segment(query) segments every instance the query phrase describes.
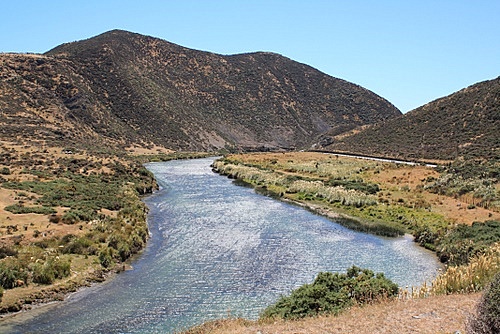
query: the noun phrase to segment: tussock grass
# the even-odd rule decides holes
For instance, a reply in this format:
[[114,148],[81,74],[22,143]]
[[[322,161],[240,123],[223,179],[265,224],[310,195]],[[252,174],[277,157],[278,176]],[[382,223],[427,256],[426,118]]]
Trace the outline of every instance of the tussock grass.
[[473,257],[467,265],[453,266],[448,267],[446,271],[434,280],[432,285],[431,294],[469,293],[482,291],[487,284],[492,280],[495,275],[500,272],[500,242],[492,246],[483,254]]

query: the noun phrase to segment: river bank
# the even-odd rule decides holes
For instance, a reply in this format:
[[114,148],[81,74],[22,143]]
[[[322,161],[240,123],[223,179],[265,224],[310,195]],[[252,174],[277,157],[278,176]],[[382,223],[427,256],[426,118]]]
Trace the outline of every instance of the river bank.
[[[163,185],[167,186],[170,190],[170,185],[176,182],[180,182],[182,190],[189,190],[185,188],[200,187],[201,190],[195,188],[191,189],[193,192],[187,195],[191,202],[195,197],[194,206],[189,206],[186,208],[180,209],[183,215],[192,209],[199,210],[200,203],[211,203],[215,206],[205,209],[202,214],[198,213],[187,221],[184,215],[182,220],[185,224],[186,221],[192,222],[196,222],[196,225],[204,226],[203,233],[190,232],[185,235],[206,236],[208,231],[217,232],[217,234],[209,233],[208,234],[207,244],[203,244],[200,249],[199,249],[189,256],[190,261],[196,259],[198,255],[207,251],[208,245],[212,245],[215,240],[219,240],[218,245],[220,246],[237,245],[241,246],[250,242],[255,241],[255,235],[258,235],[262,233],[262,227],[258,230],[259,232],[254,232],[240,235],[238,232],[243,232],[248,226],[253,225],[242,216],[243,220],[238,227],[231,227],[227,230],[231,230],[231,240],[225,240],[226,233],[215,227],[214,223],[220,221],[221,217],[229,215],[231,221],[241,216],[242,209],[254,209],[247,214],[251,215],[262,214],[265,212],[272,212],[277,208],[273,201],[272,209],[262,212],[262,206],[260,203],[256,208],[252,201],[248,202],[245,201],[246,205],[242,206],[242,203],[238,201],[227,206],[224,205],[225,208],[233,210],[229,213],[224,213],[221,209],[221,201],[217,196],[230,193],[226,188],[218,190],[214,193],[207,193],[205,197],[196,200],[197,196],[203,195],[210,190],[215,190],[214,186],[209,184],[204,185],[200,183],[202,178],[208,177],[212,180],[210,169],[206,166],[200,166],[195,168],[191,176],[180,179],[179,175],[174,173],[180,173],[187,172],[184,166],[175,164],[171,167],[169,167],[168,171],[160,169],[157,170],[158,176],[162,175],[161,177],[169,175],[173,173],[171,181],[161,181]],[[148,243],[151,253],[158,254],[159,250],[165,247],[173,247],[172,249],[186,249],[175,244],[176,239],[169,235],[170,240],[166,240],[160,244],[154,245],[149,242]],[[126,273],[125,276],[121,275],[119,279],[120,282],[128,276],[140,277],[140,280],[144,280],[147,277],[148,265],[143,265],[137,268]],[[171,259],[164,259],[162,266],[168,265],[168,272],[190,272],[194,269],[186,269],[182,270],[170,268],[170,264],[178,262],[179,253],[176,252],[174,257]],[[174,200],[171,204],[171,199],[167,200],[161,199],[156,205],[163,210],[165,205],[171,205],[170,209],[181,207],[179,203],[176,204]],[[315,232],[313,227],[308,224],[307,229],[297,234],[297,236],[302,236],[306,234],[314,233],[318,232],[318,235],[324,236],[325,230],[322,229]],[[158,293],[148,297],[142,295],[148,293],[146,288],[143,285],[145,284],[141,284],[136,287],[141,291],[140,297],[134,297],[131,299],[144,298],[142,297],[151,298],[155,298],[160,295]],[[208,221],[200,220],[208,214],[206,213],[214,211],[217,217],[213,221]],[[411,246],[407,243],[403,242],[390,247],[384,247],[388,249],[396,246],[396,249],[404,249]],[[311,271],[312,269],[316,274],[318,270],[325,270],[320,266],[323,264],[321,261],[311,266]],[[237,284],[233,287],[239,287],[241,283],[231,281],[234,277],[231,277],[231,280],[224,282],[223,287],[234,286],[231,284]],[[205,254],[211,259],[210,265],[220,262],[214,261],[214,254],[220,254],[219,249],[216,253]],[[201,267],[202,271],[198,275],[194,275],[194,277],[203,277],[206,273],[207,263]],[[325,246],[325,250],[331,248],[332,242],[337,242],[338,237],[335,237],[327,242],[328,247]],[[111,294],[114,295],[123,293],[123,286]],[[333,258],[335,257],[324,254],[319,257],[322,259]],[[273,224],[264,224],[265,228],[275,225],[276,219],[272,218]],[[306,254],[310,251],[298,250],[294,254]],[[178,293],[185,286],[176,286],[174,290]],[[143,317],[137,314],[138,309],[133,309],[131,314],[136,314],[139,319]],[[266,235],[273,236],[281,235],[282,232],[278,233],[271,233],[267,232]],[[235,263],[238,263],[242,260],[232,260],[228,262],[234,266]],[[235,254],[240,254],[243,250],[238,247],[237,250],[234,250]],[[152,234],[158,234],[162,233],[161,230],[153,230]],[[262,296],[264,292],[269,290],[269,286],[257,295]],[[288,218],[285,225],[288,229],[290,226],[289,222],[291,218]],[[168,226],[169,231],[173,231],[177,230],[172,226]],[[264,217],[256,217],[258,221],[265,221]],[[298,212],[293,214],[293,220],[296,221]],[[195,245],[200,243],[199,237],[198,239],[191,244]],[[144,318],[148,318],[153,315],[145,313]],[[244,267],[246,274],[248,269],[248,262]],[[162,272],[160,276],[165,277],[168,273]],[[149,286],[153,281],[149,278],[147,280]],[[228,308],[226,306],[222,314],[226,314]],[[197,287],[196,291],[205,290],[201,287]],[[291,274],[290,272],[284,276],[288,277],[288,282]],[[160,283],[161,288],[166,284],[171,284],[169,283]],[[221,271],[220,269],[215,268],[218,275]],[[301,278],[301,282],[307,281],[307,278]],[[275,237],[274,237],[265,242],[274,241]],[[285,255],[282,259],[287,259],[291,257]],[[166,292],[161,294],[162,296],[171,294]],[[113,303],[122,305],[123,301]],[[364,256],[356,256],[356,259],[360,259]],[[122,283],[126,286],[130,286],[130,283]],[[161,305],[165,305],[165,300],[161,301]],[[369,247],[373,247],[372,242],[369,242]],[[101,290],[101,295],[108,292]],[[245,275],[239,274],[238,277],[245,277]],[[349,254],[354,252],[354,250],[346,252]],[[300,264],[299,268],[303,268],[304,264]],[[226,179],[226,183],[231,183],[231,181]],[[161,216],[155,217],[161,221]],[[193,161],[197,165],[200,161]],[[277,255],[274,259],[281,259]],[[302,221],[299,217],[297,221],[301,222]],[[316,249],[319,247],[312,247],[311,249]],[[178,280],[173,278],[172,282]],[[406,273],[410,270],[403,270]],[[221,177],[213,176],[217,179]],[[358,246],[362,243],[357,242]],[[402,262],[399,260],[394,263]],[[256,272],[262,272],[260,269]],[[238,196],[229,196],[234,197],[238,198]],[[260,195],[259,200],[263,197]],[[158,311],[153,309],[152,312]],[[346,249],[343,245],[342,249]],[[258,281],[263,279],[260,277]],[[215,288],[217,292],[219,288]],[[114,323],[110,322],[110,326]],[[308,221],[308,218],[303,221]],[[255,257],[254,252],[252,256]],[[330,269],[326,268],[326,270],[332,270]],[[151,202],[148,206],[152,205]],[[224,252],[220,253],[224,255]],[[387,260],[387,256],[384,256]],[[180,262],[184,264],[184,261]],[[422,262],[421,260],[416,262]],[[245,265],[245,262],[241,263]],[[230,269],[234,271],[234,268]],[[295,273],[295,270],[291,271]],[[241,304],[241,301],[237,302]],[[296,237],[292,238],[295,240]],[[257,257],[261,260],[263,259]]]
[[134,262],[134,268],[122,273],[104,285],[97,285],[43,312],[43,322],[30,317],[12,329],[12,333],[24,331],[37,331],[41,333],[60,332],[63,327],[66,332],[90,331],[105,332],[112,330],[133,333],[152,331],[173,332],[212,319],[227,316],[228,309],[234,314],[255,319],[261,310],[291,289],[311,280],[320,271],[343,271],[354,262],[362,266],[370,266],[377,272],[384,271],[402,285],[414,285],[436,274],[436,260],[427,252],[421,250],[406,238],[386,239],[351,231],[300,208],[256,194],[253,190],[235,186],[232,181],[212,172],[209,166],[212,159],[186,161],[176,161],[146,165],[157,177],[161,190],[146,198],[146,204],[150,209],[148,221],[152,236],[139,261]]
[[449,229],[458,224],[470,225],[474,222],[481,222],[491,220],[500,220],[500,213],[492,210],[470,205],[458,198],[430,192],[424,189],[432,182],[438,179],[440,175],[436,168],[417,165],[404,165],[387,162],[362,160],[356,158],[310,152],[298,152],[294,153],[231,155],[215,163],[214,169],[222,174],[246,183],[282,199],[300,203],[327,214],[333,212],[350,219],[346,222],[350,228],[358,229],[371,233],[391,236],[411,232],[421,245],[432,250],[436,249],[435,240]]
[[157,186],[153,177],[141,164],[128,157],[94,155],[85,151],[67,153],[61,148],[18,147],[12,145],[10,163],[1,178],[0,197],[0,282],[3,287],[0,303],[0,313],[5,314],[27,310],[50,302],[63,300],[70,293],[104,280],[127,267],[128,260],[144,248],[149,234],[146,219],[147,209],[139,197],[152,192]]

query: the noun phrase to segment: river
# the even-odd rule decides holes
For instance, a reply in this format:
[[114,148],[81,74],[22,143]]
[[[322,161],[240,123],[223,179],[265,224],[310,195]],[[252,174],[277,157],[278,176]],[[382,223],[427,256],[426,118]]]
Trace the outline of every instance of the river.
[[230,179],[213,173],[210,166],[213,159],[197,159],[148,164],[147,168],[154,173],[161,187],[159,191],[144,200],[150,209],[148,221],[152,236],[144,252],[132,265],[134,269],[123,272],[108,282],[85,289],[54,305],[25,312],[0,323],[0,333],[170,333],[215,318],[237,316],[255,319],[262,310],[280,296],[305,283],[310,283],[319,271],[343,272],[353,265],[381,272],[401,286],[416,286],[435,277],[439,264],[434,254],[419,247],[409,237],[385,238],[353,231],[303,209],[256,193],[253,189],[234,185]]

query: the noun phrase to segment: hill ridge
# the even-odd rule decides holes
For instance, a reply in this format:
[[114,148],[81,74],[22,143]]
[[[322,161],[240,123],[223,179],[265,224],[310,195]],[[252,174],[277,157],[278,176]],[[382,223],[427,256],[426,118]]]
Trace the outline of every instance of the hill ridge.
[[339,132],[400,115],[400,111],[389,102],[374,93],[355,84],[329,76],[308,65],[297,62],[276,53],[259,52],[231,55],[223,55],[186,48],[157,38],[120,30],[113,30],[88,39],[60,45],[43,54],[48,57],[44,64],[22,55],[1,61],[0,68],[4,76],[17,77],[18,83],[13,86],[6,83],[2,89],[10,93],[1,97],[5,106],[14,114],[20,100],[31,106],[25,112],[39,108],[51,109],[55,118],[66,124],[63,128],[75,128],[80,130],[66,132],[63,140],[82,143],[93,137],[111,145],[161,146],[175,150],[257,150],[307,148],[318,136],[327,131]]
[[430,159],[453,160],[460,157],[467,158],[477,158],[500,159],[500,153],[500,100],[500,77],[473,84],[447,96],[439,98],[409,112],[403,115],[369,126],[362,130],[342,137],[333,135],[324,137],[319,145],[328,150],[348,151],[363,154],[373,154],[397,158],[412,159]]

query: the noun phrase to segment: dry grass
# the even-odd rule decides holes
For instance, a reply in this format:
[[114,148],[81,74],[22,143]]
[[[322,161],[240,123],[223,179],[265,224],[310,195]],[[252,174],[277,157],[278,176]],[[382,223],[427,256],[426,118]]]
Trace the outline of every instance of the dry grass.
[[[49,221],[49,216],[45,214],[15,214],[5,210],[6,206],[21,202],[27,206],[39,206],[35,201],[39,195],[26,191],[0,188],[0,246],[17,249],[21,253],[29,252],[32,243],[41,241],[60,240],[63,236],[72,235],[78,236],[83,235],[92,230],[92,222],[82,222],[75,224],[53,223]],[[69,159],[93,162],[95,167],[78,171],[83,175],[91,173],[110,173],[111,169],[105,165],[117,162],[128,165],[129,161],[112,156],[100,156],[81,151],[65,153],[63,147],[50,147],[41,142],[20,143],[0,141],[0,153],[9,153],[9,160],[7,165],[0,164],[0,168],[7,167],[11,173],[0,175],[4,179],[11,181],[50,181],[58,176],[51,176],[50,169],[57,170],[61,168],[66,168],[65,163]],[[71,275],[63,279],[57,279],[52,285],[44,285],[32,283],[5,290],[0,302],[0,311],[17,310],[22,307],[29,308],[31,304],[43,303],[48,301],[61,299],[68,293],[81,286],[88,285],[90,281],[102,280],[103,271],[97,256],[84,256],[71,254]],[[43,176],[24,171],[40,168],[50,170]],[[102,209],[100,212],[111,218],[117,217],[117,211]],[[54,207],[58,214],[62,215],[71,208],[64,207]]]
[[434,294],[461,293],[467,293],[481,291],[492,280],[496,273],[500,272],[500,243],[497,243],[490,248],[487,252],[471,259],[470,264],[454,267],[448,267],[446,271],[435,279],[433,283],[431,292]]
[[[88,231],[87,224],[78,225],[56,224],[50,223],[47,215],[35,214],[14,214],[5,210],[6,206],[17,203],[19,198],[19,194],[23,193],[23,201],[27,206],[34,205],[34,201],[29,198],[39,197],[36,194],[24,191],[15,190],[0,188],[0,244],[9,244],[21,240],[20,244],[25,245],[29,244],[34,241],[38,241],[45,237],[58,237],[70,234],[77,235],[82,234]],[[38,155],[44,157],[45,161],[54,161],[59,158],[68,158],[67,154],[63,153],[64,149],[61,147],[48,147],[43,142],[37,143],[24,144],[1,141],[1,149],[11,152],[15,159],[19,159],[25,156]],[[39,180],[39,177],[33,175],[28,173],[23,173],[23,169],[31,166],[8,166],[11,172],[11,175],[2,175],[3,178],[9,181],[18,181]],[[72,158],[77,159],[96,160],[96,158],[83,152],[70,154]],[[56,210],[60,215],[69,208],[57,207]],[[99,159],[104,163],[112,161],[109,157]],[[95,170],[95,172],[106,172],[106,167],[102,167],[101,170]],[[39,232],[40,237],[34,237],[35,230]],[[116,213],[108,212],[112,216],[116,216]],[[53,165],[54,169],[60,167],[59,165]]]
[[236,333],[245,334],[267,334],[290,333],[298,334],[351,333],[369,334],[378,333],[454,333],[458,331],[464,334],[466,317],[471,313],[481,294],[471,294],[440,296],[402,301],[398,300],[384,302],[363,307],[355,307],[337,316],[324,316],[316,318],[309,318],[296,321],[278,321],[269,323],[236,319],[214,321],[188,331],[184,334],[199,334],[203,333],[222,334]]

